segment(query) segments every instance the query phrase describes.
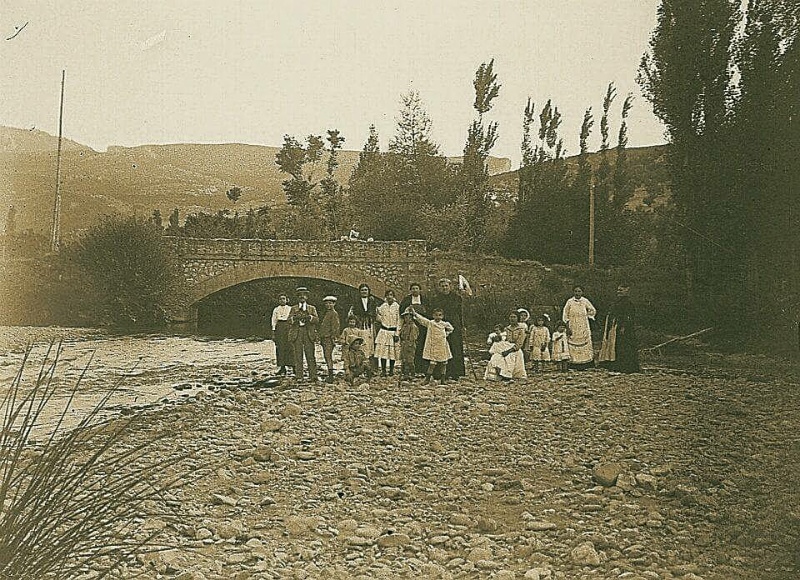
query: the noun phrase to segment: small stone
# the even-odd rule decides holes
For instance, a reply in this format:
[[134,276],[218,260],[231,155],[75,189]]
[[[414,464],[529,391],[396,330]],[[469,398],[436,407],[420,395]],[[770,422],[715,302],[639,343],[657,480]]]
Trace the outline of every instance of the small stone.
[[612,487],[616,482],[618,477],[622,470],[621,465],[614,463],[597,464],[593,469],[592,475],[594,480],[599,484],[606,487]]
[[498,524],[496,520],[490,518],[482,517],[477,520],[477,527],[480,532],[485,533],[492,533],[496,532],[498,528]]
[[274,451],[272,447],[264,445],[257,447],[252,456],[255,461],[262,462],[269,462]]
[[195,539],[200,540],[204,540],[212,537],[213,533],[208,529],[203,527],[198,529],[195,533]]
[[380,536],[377,541],[378,546],[384,548],[390,547],[403,546],[409,544],[411,540],[409,536],[401,533],[385,535]]
[[545,521],[530,521],[526,523],[526,529],[532,531],[544,531],[556,529],[558,527],[556,523]]
[[493,555],[490,549],[483,547],[476,547],[469,551],[466,559],[471,562],[476,563],[479,561],[484,561],[491,560]]
[[450,517],[449,523],[457,526],[471,526],[472,522],[471,518],[465,514],[455,514]]
[[530,569],[526,571],[523,578],[526,580],[540,580],[541,578],[538,569],[534,568],[535,569]]
[[491,560],[485,559],[483,560],[478,560],[475,564],[476,567],[483,570],[494,570],[499,568],[499,564]]
[[501,570],[497,572],[494,576],[495,580],[515,580],[516,575],[513,571],[507,570]]
[[212,494],[212,497],[216,503],[231,506],[236,506],[239,501],[229,496],[224,495],[214,493],[216,494]]
[[481,489],[484,491],[488,492],[492,492],[494,489],[494,485],[491,483],[485,483],[481,485]]
[[216,534],[222,539],[229,539],[241,536],[247,533],[247,529],[241,521],[235,520],[230,522],[221,524],[216,528]]
[[281,411],[281,416],[285,418],[287,417],[291,417],[300,415],[303,409],[298,405],[294,403],[287,403]]
[[257,538],[251,538],[244,544],[249,548],[254,549],[263,547],[263,544],[261,540]]
[[657,487],[657,478],[651,475],[640,473],[635,476],[636,481],[638,485],[645,489],[651,490],[655,490]]
[[279,419],[275,418],[270,418],[263,421],[260,425],[260,429],[263,433],[274,432],[280,431],[284,426],[283,422]]
[[580,565],[585,565],[596,566],[601,564],[600,555],[596,552],[593,542],[585,542],[574,548],[570,553],[572,561]]

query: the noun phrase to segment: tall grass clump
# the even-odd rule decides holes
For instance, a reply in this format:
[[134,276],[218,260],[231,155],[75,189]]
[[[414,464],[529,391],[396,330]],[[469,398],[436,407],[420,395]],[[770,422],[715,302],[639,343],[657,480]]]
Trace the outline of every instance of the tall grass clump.
[[[95,406],[82,417],[76,427],[67,429],[65,423],[89,363],[75,382],[66,391],[66,405],[55,397],[59,380],[53,380],[62,345],[51,344],[37,373],[28,373],[30,346],[16,375],[1,397],[2,429],[0,436],[0,579],[31,580],[77,577],[91,569],[93,578],[105,578],[143,552],[156,550],[159,531],[140,529],[140,523],[155,509],[164,509],[163,495],[182,484],[177,477],[164,482],[163,473],[184,459],[175,453],[159,458],[153,446],[163,435],[148,436],[143,442],[131,436],[141,423],[142,413],[111,421],[103,420],[102,412],[118,385],[109,389]],[[55,426],[36,441],[48,410],[63,403],[54,414]]]

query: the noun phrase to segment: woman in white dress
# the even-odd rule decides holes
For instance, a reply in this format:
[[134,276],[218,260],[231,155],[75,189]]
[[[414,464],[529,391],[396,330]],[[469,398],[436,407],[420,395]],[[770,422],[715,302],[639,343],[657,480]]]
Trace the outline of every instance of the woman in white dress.
[[568,342],[571,365],[577,368],[586,368],[594,361],[594,354],[589,319],[594,320],[597,311],[590,301],[583,296],[582,286],[576,285],[573,289],[573,296],[568,299],[563,309],[562,319],[566,323],[568,331]]
[[387,376],[387,361],[389,369],[388,375],[393,377],[395,362],[397,360],[400,322],[400,310],[393,291],[388,290],[385,295],[385,302],[376,308],[376,319],[379,329],[375,338],[375,357],[380,360],[381,370],[381,376]]

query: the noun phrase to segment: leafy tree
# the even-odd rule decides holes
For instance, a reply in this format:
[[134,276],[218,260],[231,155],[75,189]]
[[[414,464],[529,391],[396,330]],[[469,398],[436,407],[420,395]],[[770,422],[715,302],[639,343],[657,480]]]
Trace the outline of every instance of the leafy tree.
[[165,245],[160,230],[149,220],[133,217],[125,218],[115,216],[104,219],[100,224],[93,227],[76,243],[75,260],[90,281],[89,291],[93,296],[95,302],[100,304],[105,318],[115,325],[126,327],[148,327],[162,325],[165,321],[165,309],[181,296],[180,277]]
[[165,233],[170,236],[175,236],[180,234],[180,223],[179,212],[178,208],[174,208],[172,212],[169,217],[168,225]]
[[595,179],[594,190],[595,212],[595,248],[597,263],[607,265],[611,262],[612,248],[612,239],[615,226],[612,204],[613,190],[613,175],[612,166],[609,158],[610,136],[609,114],[617,93],[613,82],[608,85],[603,102],[603,111],[600,122],[601,143],[600,152],[600,162]]
[[235,204],[241,197],[242,193],[242,189],[235,185],[227,190],[226,195],[229,200]]
[[459,237],[462,247],[474,251],[485,243],[486,225],[491,205],[488,195],[488,174],[486,163],[490,152],[498,137],[498,124],[494,122],[484,125],[484,114],[491,110],[492,102],[499,94],[500,86],[497,82],[497,76],[493,69],[493,59],[488,63],[482,63],[477,70],[473,84],[475,89],[475,98],[474,107],[479,117],[471,123],[468,132],[460,175],[462,186],[458,202],[463,208],[461,212],[463,223],[459,230]]
[[430,239],[434,231],[450,227],[455,221],[448,212],[452,212],[457,188],[454,171],[445,158],[438,154],[438,146],[430,138],[431,122],[421,103],[418,93],[412,92],[402,96],[402,110],[398,118],[396,134],[391,140],[389,153],[379,152],[377,132],[372,129],[349,183],[349,207],[351,215],[348,222],[365,236],[381,239]]
[[291,177],[281,182],[290,207],[287,214],[289,237],[308,239],[321,239],[327,237],[325,227],[323,210],[318,199],[314,194],[314,190],[318,184],[316,173],[324,152],[325,142],[321,136],[309,135],[303,145],[294,137],[285,134],[283,146],[276,156],[276,163],[282,172],[286,173]]
[[418,91],[411,90],[401,96],[402,107],[399,118],[396,119],[397,123],[396,133],[389,143],[389,152],[412,157],[419,155],[434,156],[439,154],[439,147],[431,138],[432,122],[423,105]]
[[326,164],[326,175],[320,182],[320,202],[325,218],[328,232],[334,235],[343,231],[344,198],[342,186],[335,180],[334,173],[339,164],[338,153],[345,140],[340,134],[338,130],[328,130],[326,140],[328,144],[328,158]]
[[703,2],[688,0],[672,0],[659,5],[657,25],[639,69],[639,82],[655,113],[666,126],[670,144],[670,161],[674,196],[679,212],[677,222],[682,224],[685,244],[689,257],[690,284],[700,313],[722,323],[734,323],[733,313],[739,311],[744,293],[743,248],[741,232],[745,230],[746,214],[736,176],[736,162],[729,159],[732,144],[730,131],[731,107],[735,102],[733,75],[734,36],[741,19],[738,2],[733,0],[710,0]]
[[155,209],[152,214],[151,220],[156,227],[163,230],[163,219],[161,213],[159,209]]
[[567,170],[564,160],[565,149],[559,131],[562,120],[560,111],[548,100],[539,114],[538,144],[531,149],[530,129],[536,116],[532,100],[528,99],[523,116],[523,145],[522,156],[523,164],[520,170],[520,189],[516,206],[503,247],[504,254],[511,257],[535,259],[547,262],[569,263],[574,260],[575,250],[571,246],[575,230],[571,217],[574,211]]

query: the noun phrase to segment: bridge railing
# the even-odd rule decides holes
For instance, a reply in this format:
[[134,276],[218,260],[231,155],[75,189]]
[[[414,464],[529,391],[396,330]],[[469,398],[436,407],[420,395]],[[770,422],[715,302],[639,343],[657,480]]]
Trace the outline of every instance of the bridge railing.
[[197,259],[212,260],[225,259],[246,260],[331,261],[341,262],[346,261],[362,262],[366,261],[385,262],[395,262],[424,261],[429,257],[425,240],[391,241],[353,241],[347,240],[325,241],[252,239],[196,238],[164,236],[164,238],[178,257],[185,259]]

